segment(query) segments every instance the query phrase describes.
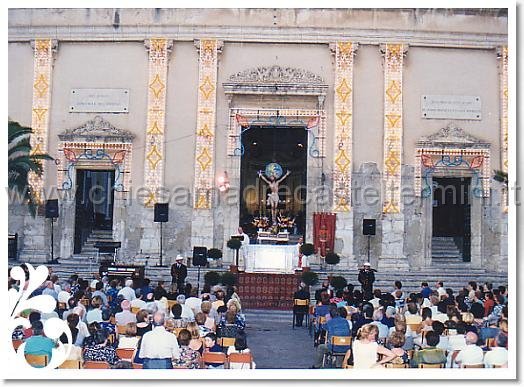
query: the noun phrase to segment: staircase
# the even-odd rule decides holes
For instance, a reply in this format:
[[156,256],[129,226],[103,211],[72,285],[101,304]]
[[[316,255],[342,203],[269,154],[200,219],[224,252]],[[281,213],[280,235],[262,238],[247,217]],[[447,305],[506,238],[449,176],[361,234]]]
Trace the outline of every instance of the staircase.
[[455,242],[453,237],[432,237],[432,266],[441,268],[444,267],[467,267],[468,263],[462,261],[462,254]]

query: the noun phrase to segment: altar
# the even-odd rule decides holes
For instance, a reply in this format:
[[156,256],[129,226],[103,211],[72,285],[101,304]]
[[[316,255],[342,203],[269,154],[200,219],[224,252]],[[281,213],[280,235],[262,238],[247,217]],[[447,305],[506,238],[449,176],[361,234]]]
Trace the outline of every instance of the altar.
[[245,272],[252,273],[260,272],[267,273],[294,273],[294,269],[297,263],[298,257],[297,245],[268,245],[260,244],[256,245],[252,244],[244,247]]

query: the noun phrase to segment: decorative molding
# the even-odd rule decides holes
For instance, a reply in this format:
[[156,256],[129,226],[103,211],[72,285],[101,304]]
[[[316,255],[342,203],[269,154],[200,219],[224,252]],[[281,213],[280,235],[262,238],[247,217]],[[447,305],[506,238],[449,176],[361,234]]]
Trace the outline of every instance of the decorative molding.
[[352,165],[353,97],[353,58],[358,45],[354,43],[342,41],[330,46],[335,56],[334,113],[333,119],[335,123],[335,138],[333,152],[333,211],[338,212],[349,212],[351,208],[351,187]]
[[147,124],[145,130],[145,154],[144,175],[145,187],[148,187],[149,192],[148,196],[144,199],[144,205],[152,208],[157,201],[157,192],[163,186],[164,180],[164,143],[167,77],[167,72],[169,57],[173,44],[172,40],[168,40],[164,38],[145,39],[144,44],[149,53],[148,105],[147,106]]
[[443,146],[459,148],[466,147],[475,147],[488,148],[490,147],[490,143],[467,133],[461,127],[456,127],[453,123],[449,123],[446,127],[441,128],[438,132],[428,136],[422,136],[418,142],[417,140],[417,147],[436,147]]
[[242,71],[232,75],[229,78],[229,82],[234,83],[273,84],[304,84],[309,85],[313,84],[320,85],[325,85],[324,80],[319,76],[307,70],[289,67],[282,67],[278,65],[271,66],[262,66],[255,68]]
[[263,109],[241,108],[231,108],[229,118],[227,156],[242,156],[244,152],[241,137],[243,132],[249,129],[251,125],[262,126],[277,126],[282,125],[296,127],[302,127],[310,132],[312,136],[309,140],[309,155],[314,158],[324,158],[326,151],[326,112],[323,110],[299,109]]
[[383,166],[384,186],[383,213],[401,213],[401,181],[403,121],[402,116],[403,112],[402,105],[403,81],[402,75],[403,69],[403,58],[407,51],[407,46],[402,44],[384,44],[380,49],[384,57],[384,157]]
[[[53,55],[56,51],[57,47],[57,41],[50,39],[36,39],[31,41],[34,62],[33,67],[33,85],[32,108],[32,118],[31,127],[33,132],[30,137],[30,141],[32,149],[32,154],[43,154],[48,153],[49,114],[51,102]],[[39,176],[32,172],[29,173],[28,180],[34,195],[35,202],[42,204],[43,200],[42,193],[46,176],[46,165],[42,162],[42,174]]]
[[131,143],[135,137],[134,134],[127,130],[116,128],[101,116],[96,116],[91,120],[79,127],[67,130],[57,135],[61,141],[80,142],[100,142],[105,143],[109,142],[120,143]]
[[[502,171],[508,173],[508,105],[509,101],[508,88],[508,46],[501,46],[498,51],[498,55],[500,62],[500,82],[499,86],[500,90],[500,105],[501,116],[500,120],[501,140],[501,146],[502,150],[501,154],[502,166]],[[503,193],[503,209],[504,213],[508,213],[508,198],[507,187]]]
[[223,84],[225,94],[261,94],[284,95],[304,95],[325,96],[327,91],[328,86],[320,76],[303,69],[274,65],[272,66],[262,66],[255,68],[244,70],[230,76],[228,81]]
[[215,145],[214,141],[216,120],[216,101],[217,79],[218,48],[220,44],[217,40],[200,40],[198,45],[199,57],[199,76],[198,99],[195,152],[195,159],[194,194],[193,207],[196,209],[210,209],[212,206],[212,195],[214,184],[214,159]]
[[230,27],[216,26],[150,25],[135,25],[131,28],[122,28],[117,31],[111,26],[76,26],[72,25],[56,26],[8,26],[8,42],[18,42],[31,41],[36,36],[52,38],[67,42],[104,41],[142,41],[146,38],[152,38],[156,36],[170,36],[176,41],[192,41],[212,36],[224,42],[282,43],[321,44],[329,44],[335,40],[341,40],[351,35],[353,41],[368,45],[376,45],[394,41],[412,46],[492,49],[508,44],[508,34],[421,31],[385,29],[371,29],[333,28],[325,29],[313,28],[281,27],[277,29],[257,26],[234,26]]

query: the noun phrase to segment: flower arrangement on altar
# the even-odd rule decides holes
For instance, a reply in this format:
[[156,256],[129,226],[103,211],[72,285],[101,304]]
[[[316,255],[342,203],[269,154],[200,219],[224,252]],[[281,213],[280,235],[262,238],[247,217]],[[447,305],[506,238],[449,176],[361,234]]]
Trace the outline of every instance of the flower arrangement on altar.
[[278,223],[278,225],[281,230],[285,230],[293,228],[295,223],[295,218],[291,218],[287,216],[279,216],[281,217],[277,217]]
[[257,217],[256,219],[255,217],[252,223],[257,229],[261,230],[265,230],[269,227],[270,223],[268,217]]

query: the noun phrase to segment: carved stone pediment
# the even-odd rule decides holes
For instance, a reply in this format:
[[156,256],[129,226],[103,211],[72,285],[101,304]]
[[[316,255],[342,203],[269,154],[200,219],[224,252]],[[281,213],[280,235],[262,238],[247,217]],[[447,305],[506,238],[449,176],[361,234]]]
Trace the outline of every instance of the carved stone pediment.
[[448,126],[441,129],[436,133],[429,136],[425,136],[421,137],[417,144],[418,147],[439,147],[443,146],[450,147],[472,147],[489,148],[491,144],[467,133],[461,128],[457,127],[450,123]]
[[263,66],[242,71],[232,75],[229,79],[229,83],[246,84],[294,84],[317,85],[323,85],[324,83],[323,79],[319,76],[307,70],[289,67],[283,67],[276,65],[271,66]]
[[325,96],[328,86],[321,77],[307,70],[296,68],[275,65],[271,66],[262,66],[242,71],[230,76],[228,81],[223,84],[225,93],[230,95],[237,94],[272,95],[298,95]]
[[111,124],[100,116],[95,116],[93,120],[88,121],[81,126],[76,128],[67,130],[58,135],[59,139],[63,141],[97,142],[115,142],[130,143],[134,140],[135,135],[129,131],[122,129],[116,128]]

